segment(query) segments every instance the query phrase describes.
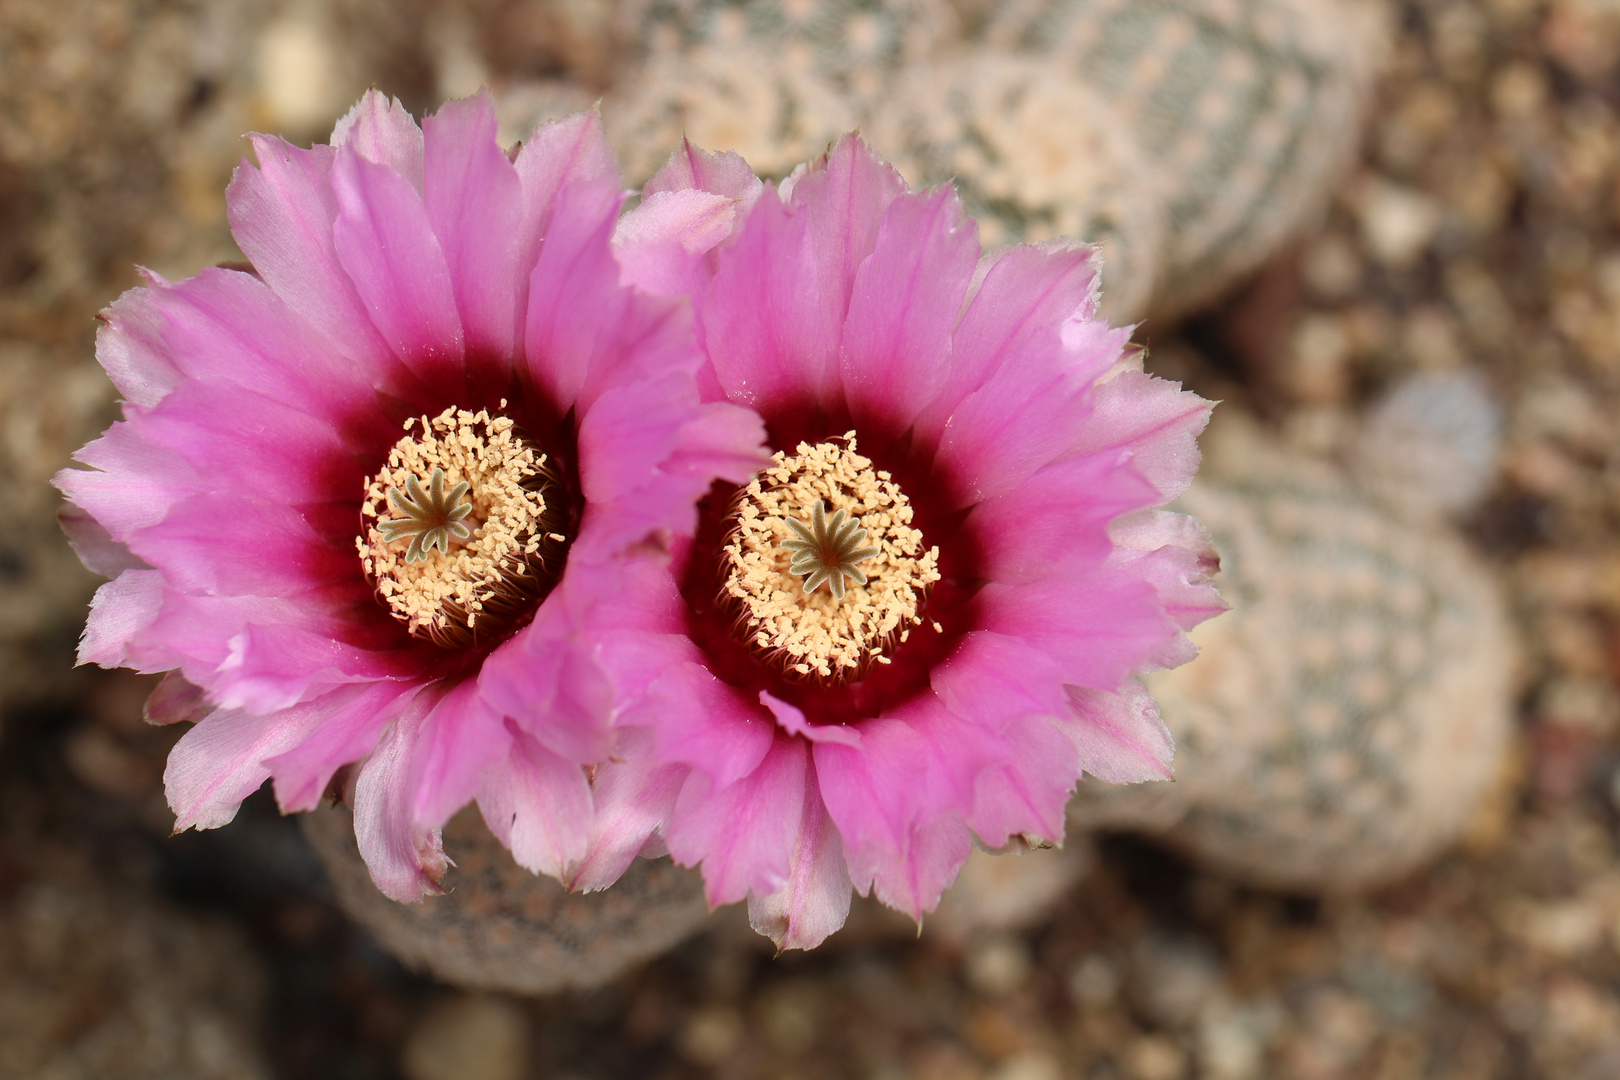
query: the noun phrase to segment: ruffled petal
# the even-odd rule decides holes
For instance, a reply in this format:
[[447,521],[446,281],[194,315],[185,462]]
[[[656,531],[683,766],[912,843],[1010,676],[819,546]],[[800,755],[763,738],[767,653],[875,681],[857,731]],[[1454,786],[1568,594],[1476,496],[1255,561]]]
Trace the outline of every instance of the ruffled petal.
[[332,710],[306,738],[292,748],[263,760],[272,778],[277,802],[283,814],[316,810],[339,768],[364,758],[375,749],[381,732],[402,713],[420,686],[387,682],[367,685],[347,704]]
[[723,789],[754,772],[774,744],[775,727],[758,706],[748,702],[699,663],[688,661],[673,665],[649,685],[643,705],[646,712],[658,717],[656,754],[662,762],[687,764],[705,775],[715,789]]
[[621,876],[656,833],[666,828],[681,790],[691,770],[687,765],[660,764],[654,751],[654,735],[648,727],[621,729],[615,759],[598,766],[592,784],[594,807],[588,852],[572,869],[566,883],[572,889],[588,892],[607,888]]
[[841,371],[844,396],[857,425],[872,424],[901,433],[940,392],[948,372],[952,333],[979,255],[976,225],[965,217],[955,192],[947,186],[929,195],[902,195],[889,205],[875,239],[873,253],[858,266],[842,337]]
[[1184,492],[1202,459],[1195,440],[1207,424],[1212,403],[1189,391],[1180,390],[1180,384],[1127,370],[1097,388],[1090,416],[1070,446],[1066,456],[1081,456],[1124,447],[1133,451],[1133,466],[1159,490],[1162,500],[1174,499]]
[[581,767],[556,755],[522,732],[512,728],[508,753],[485,770],[477,798],[482,816],[493,834],[510,849],[518,864],[533,872],[562,878],[570,866],[585,857],[592,828],[592,792]]
[[683,137],[681,144],[659,170],[643,187],[643,199],[666,193],[694,190],[719,196],[735,202],[739,221],[746,215],[766,188],[742,157],[733,151],[714,152],[697,148]]
[[523,213],[522,185],[515,166],[498,145],[494,102],[486,91],[472,98],[449,102],[423,123],[425,172],[423,189],[428,218],[446,258],[470,364],[504,369],[517,346],[517,293],[520,276],[518,263]]
[[614,687],[597,660],[597,648],[581,635],[581,612],[575,598],[581,568],[574,566],[543,603],[533,622],[485,659],[477,682],[484,699],[495,709],[516,720],[519,727],[551,753],[579,765],[603,760],[610,750]]
[[804,787],[804,801],[786,883],[772,894],[750,893],[748,910],[751,927],[774,942],[779,950],[815,948],[844,924],[848,917],[853,887],[844,861],[842,841],[822,801],[811,763]]
[[[551,220],[558,210],[558,195],[566,187],[578,181],[592,187],[602,184],[617,190],[619,183],[618,165],[604,133],[599,110],[595,108],[543,124],[536,129],[529,140],[516,148],[514,163],[522,187],[523,210],[518,237],[518,267],[534,268],[543,243],[549,237]],[[520,317],[529,310],[530,278],[520,275],[516,299]],[[519,341],[523,341],[523,330],[520,326]]]
[[478,794],[486,769],[507,756],[513,737],[499,711],[488,705],[474,680],[466,680],[452,687],[433,705],[417,731],[407,783],[411,795],[408,807],[413,825],[437,829]]
[[950,774],[935,756],[937,732],[915,719],[878,719],[863,724],[860,746],[821,742],[814,747],[816,774],[827,811],[842,835],[845,861],[854,887],[863,894],[873,890],[884,903],[917,918],[937,905],[939,896],[955,875],[971,850],[971,837],[961,818],[945,810],[950,790],[963,776]]
[[773,894],[787,882],[804,805],[807,757],[803,741],[784,735],[776,737],[756,769],[727,785],[714,785],[702,772],[692,771],[683,786],[665,836],[672,856],[685,866],[702,865],[707,899],[712,907],[741,900],[751,891],[761,895]]
[[422,695],[385,732],[374,751],[359,768],[353,798],[355,830],[359,851],[381,893],[401,903],[414,903],[425,896],[442,893],[441,880],[450,863],[443,850],[439,828],[419,825],[411,811],[414,791],[410,780],[425,712],[432,706]]
[[[96,333],[96,356],[124,401],[139,408],[155,405],[185,377],[163,344],[161,318],[148,303],[149,289],[136,287],[127,291],[99,315],[101,323]],[[162,280],[158,276],[148,273],[149,280]]]
[[1079,756],[1074,740],[1066,736],[1048,715],[1026,715],[1012,719],[1003,731],[1003,741],[1012,750],[1013,761],[987,767],[978,776],[968,825],[984,845],[990,848],[1004,847],[1014,835],[1055,844],[1063,839],[1065,805],[1080,776]]
[[[818,287],[802,299],[803,307],[818,321],[840,326],[849,309],[859,267],[873,251],[881,224],[891,204],[907,193],[907,183],[897,170],[874,153],[857,134],[843,136],[827,155],[783,185],[782,198],[804,213],[815,258]],[[820,373],[809,368],[801,373],[814,379]],[[819,390],[823,387],[819,380],[811,384]]]
[[815,247],[809,216],[793,213],[778,199],[767,197],[758,202],[711,283],[700,316],[700,335],[715,376],[731,401],[754,408],[791,407],[792,403],[820,400],[822,384],[832,375],[841,336],[845,308],[822,294],[828,285],[821,261],[831,256]]
[[107,668],[135,666],[137,670],[158,671],[174,665],[161,663],[156,667],[142,667],[133,662],[129,652],[129,643],[155,620],[161,607],[164,588],[162,574],[155,570],[129,569],[99,587],[92,600],[86,627],[78,645],[77,664],[94,664]]
[[286,710],[260,715],[229,709],[217,709],[186,732],[170,753],[164,776],[168,802],[176,817],[175,831],[217,828],[232,821],[243,799],[257,790],[272,773],[267,760],[304,742],[326,719],[364,699],[364,691],[348,688]]
[[1161,720],[1157,704],[1140,682],[1133,678],[1125,681],[1117,692],[1078,687],[1068,687],[1071,708],[1067,716],[1059,717],[1059,727],[1074,743],[1082,770],[1110,784],[1172,779],[1173,737]]
[[641,203],[620,218],[612,240],[624,282],[656,295],[677,296],[695,292],[699,286],[704,254],[731,236],[739,216],[738,200],[691,188],[645,194]]
[[330,141],[333,148],[346,147],[367,160],[386,167],[406,180],[420,193],[424,186],[424,133],[400,102],[372,88],[335,125]]

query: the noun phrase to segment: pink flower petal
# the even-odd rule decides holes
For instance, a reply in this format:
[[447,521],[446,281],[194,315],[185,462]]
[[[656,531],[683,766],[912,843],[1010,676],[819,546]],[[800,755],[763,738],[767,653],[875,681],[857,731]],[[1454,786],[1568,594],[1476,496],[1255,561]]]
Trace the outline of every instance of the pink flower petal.
[[344,551],[313,530],[299,512],[286,506],[252,501],[227,493],[193,495],[172,506],[163,521],[132,533],[127,541],[132,552],[163,569],[172,585],[181,590],[220,594],[289,595],[308,591],[323,583],[358,579],[359,570],[353,550]]
[[684,189],[646,194],[640,204],[620,218],[613,239],[614,249],[622,269],[623,281],[656,295],[677,296],[697,291],[702,255],[731,236],[738,216],[738,200],[694,189]]
[[761,715],[761,711],[699,664],[689,661],[673,665],[648,687],[646,704],[648,711],[659,715],[656,754],[660,761],[690,765],[704,773],[715,789],[725,788],[754,772],[774,744],[775,725]]
[[424,701],[422,695],[387,729],[375,750],[360,767],[354,790],[354,821],[359,850],[378,889],[395,901],[410,903],[443,891],[440,882],[450,863],[443,851],[439,828],[422,826],[412,814],[413,788],[410,779],[425,711],[432,706]]
[[746,214],[765,189],[764,185],[742,157],[732,151],[716,152],[699,149],[683,138],[682,143],[653,177],[643,186],[643,196],[646,200],[661,193],[697,190],[736,201],[739,217]]
[[1072,316],[1089,317],[1095,313],[1100,277],[1096,247],[1059,242],[1007,247],[985,255],[978,265],[966,308],[953,335],[948,376],[936,401],[919,420],[919,429],[933,441],[951,414],[966,396],[981,387],[1010,358]]
[[759,201],[710,286],[701,316],[700,333],[717,379],[732,402],[756,408],[764,403],[814,397],[832,374],[841,335],[843,308],[824,295],[827,275],[819,262],[828,256],[816,249],[808,214],[794,214],[777,199],[768,196]]
[[859,265],[843,330],[841,367],[844,396],[858,426],[872,424],[901,433],[940,392],[948,373],[952,334],[979,255],[976,226],[965,217],[955,192],[947,186],[929,195],[903,195],[888,205],[871,255]]
[[549,752],[573,763],[584,764],[605,759],[611,745],[611,720],[614,704],[613,687],[596,658],[596,647],[581,637],[576,614],[570,610],[571,576],[565,578],[543,603],[533,622],[494,651],[484,662],[478,678],[479,692],[492,708],[517,719],[519,726]]
[[986,563],[983,575],[990,579],[1015,584],[1038,580],[1065,566],[1085,567],[1100,564],[1114,549],[1109,526],[1118,515],[1160,502],[1159,492],[1129,465],[1130,453],[1124,450],[1062,461],[1039,469],[1008,492],[975,505],[968,522],[983,548]]
[[984,628],[1021,639],[1054,659],[1066,683],[1110,690],[1118,686],[1149,657],[1177,639],[1178,627],[1162,610],[1154,587],[1134,574],[1107,566],[1087,573],[1066,574],[1018,586],[989,582],[979,593]]
[[1056,844],[1063,839],[1065,806],[1079,776],[1078,753],[1073,741],[1061,732],[1050,716],[1027,715],[1011,720],[1002,735],[1008,747],[1014,748],[1014,761],[989,767],[978,775],[972,812],[966,821],[985,847],[1003,848],[1015,834]]
[[[129,642],[149,626],[157,616],[162,603],[163,581],[161,573],[154,570],[129,569],[99,587],[92,601],[86,627],[78,646],[77,663],[112,668],[130,665]],[[164,670],[169,664],[153,668],[137,668],[137,670]]]
[[573,889],[588,892],[606,888],[620,877],[653,835],[667,826],[683,784],[692,771],[687,766],[660,764],[654,752],[653,735],[648,727],[621,729],[616,759],[599,766],[592,783],[594,806],[588,854],[574,866],[566,883]]
[[433,828],[441,827],[455,812],[478,794],[486,768],[507,757],[513,738],[501,713],[483,698],[475,681],[469,679],[456,684],[433,705],[416,732],[408,783],[411,793],[409,810],[413,824]]
[[317,809],[337,770],[372,753],[383,730],[404,712],[419,687],[394,683],[373,683],[360,688],[360,693],[344,706],[335,709],[309,734],[293,748],[263,760],[273,779],[278,806],[284,814]]
[[386,167],[406,180],[420,193],[424,186],[423,162],[424,152],[424,134],[409,113],[397,99],[389,97],[372,88],[364,93],[360,100],[335,126],[330,141],[333,148],[347,147],[367,160]]
[[243,799],[257,790],[272,773],[265,761],[300,744],[330,716],[352,705],[365,694],[361,688],[347,688],[283,711],[259,715],[228,709],[216,710],[185,733],[170,754],[164,777],[168,802],[176,817],[175,831],[217,828],[232,821]]
[[512,728],[508,753],[485,770],[477,798],[480,810],[491,832],[512,851],[515,860],[528,870],[560,878],[586,854],[592,815],[592,792],[581,767],[554,754],[521,732]]
[[367,316],[402,362],[445,400],[455,400],[465,393],[463,364],[464,338],[448,265],[418,191],[398,172],[353,153],[340,151],[332,169],[332,185],[341,211],[333,225],[333,242],[339,261],[364,302]]
[[1131,783],[1172,778],[1173,737],[1161,720],[1156,703],[1137,679],[1128,679],[1116,693],[1081,687],[1068,687],[1072,710],[1058,725],[1075,743],[1081,769],[1108,783]]
[[803,810],[790,862],[788,879],[781,888],[770,894],[749,894],[750,926],[776,943],[778,950],[814,948],[846,923],[850,906],[852,886],[844,860],[842,842],[836,827],[826,812],[815,777],[813,762],[805,785]]
[[517,346],[519,244],[523,214],[523,192],[517,169],[498,145],[494,102],[486,91],[472,98],[450,102],[424,121],[425,151],[424,199],[431,227],[444,252],[471,362],[501,370]]
[[305,151],[273,137],[248,136],[260,165],[243,164],[239,166],[227,191],[227,214],[233,236],[264,281],[281,299],[325,336],[340,354],[382,372],[399,364],[369,316],[355,285],[340,263],[333,241],[333,225],[338,215],[338,202],[330,179],[335,150],[322,144]]
[[751,891],[761,895],[773,894],[787,882],[804,800],[807,757],[803,741],[784,736],[775,738],[757,769],[727,785],[713,785],[703,773],[691,772],[682,788],[665,838],[676,861],[689,866],[702,865],[707,899],[712,907],[741,900]]
[[832,742],[853,746],[860,743],[860,731],[856,726],[837,724],[811,725],[800,709],[771,695],[768,691],[761,690],[758,699],[771,713],[784,731],[807,739],[813,743]]
[[1130,448],[1135,468],[1157,487],[1164,500],[1176,498],[1186,489],[1201,459],[1196,439],[1206,426],[1212,404],[1174,383],[1128,370],[1097,388],[1091,418],[1069,447],[1067,457],[1094,454],[1117,448]]
[[[150,307],[148,288],[129,289],[100,314],[101,325],[97,329],[95,354],[125,402],[142,408],[154,405],[183,380],[183,375],[163,344],[163,319]],[[148,273],[148,280],[155,282],[163,281],[160,276]]]
[[1006,493],[1074,444],[1085,402],[1093,394],[1092,381],[1107,368],[1128,338],[1129,330],[1103,331],[1094,353],[1087,352],[1088,364],[1076,364],[1056,333],[1034,337],[1019,351],[1008,358],[983,386],[966,397],[947,422],[936,460],[936,475],[952,478],[961,490],[960,499],[972,503]]

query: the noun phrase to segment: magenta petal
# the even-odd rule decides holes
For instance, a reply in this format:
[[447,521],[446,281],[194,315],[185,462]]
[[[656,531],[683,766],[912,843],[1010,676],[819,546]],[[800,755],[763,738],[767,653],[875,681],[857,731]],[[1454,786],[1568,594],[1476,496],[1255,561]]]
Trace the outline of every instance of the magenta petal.
[[218,828],[233,819],[242,800],[257,790],[272,773],[266,760],[299,745],[333,713],[352,704],[360,694],[350,688],[286,710],[260,715],[219,708],[186,732],[171,752],[164,775],[167,799],[176,816],[175,831]]
[[936,906],[940,895],[956,874],[971,848],[970,833],[953,806],[969,806],[975,776],[987,765],[970,726],[950,719],[933,698],[919,699],[912,720],[881,719],[865,722],[859,747],[822,743],[814,749],[816,773],[827,810],[842,835],[845,861],[854,887],[863,893],[874,890],[881,901],[916,918]]
[[124,544],[134,531],[160,523],[174,504],[203,487],[193,468],[174,450],[159,446],[144,438],[132,421],[120,421],[110,426],[101,438],[93,441],[75,453],[75,459],[94,468],[90,470],[64,469],[53,478],[54,485],[75,504],[92,515],[113,538]]
[[751,891],[764,896],[775,892],[787,881],[805,798],[806,758],[804,742],[784,735],[775,739],[758,767],[752,773],[724,786],[713,785],[702,773],[693,772],[682,787],[666,837],[671,855],[684,866],[702,864],[707,899],[712,907],[741,900]]
[[[151,624],[161,609],[164,590],[162,574],[154,570],[129,569],[99,587],[92,601],[86,627],[78,646],[77,663],[113,668],[131,664],[128,647],[131,640]],[[161,664],[154,668],[137,667],[137,670],[161,670],[173,664]]]
[[256,168],[245,162],[239,166],[227,191],[227,212],[232,234],[261,277],[287,305],[316,327],[344,355],[383,371],[398,364],[384,339],[373,325],[354,283],[339,262],[333,239],[333,226],[339,211],[330,176],[335,152],[322,144],[305,151],[276,138],[248,136],[260,165]]
[[620,218],[612,242],[626,282],[656,295],[677,296],[697,291],[701,255],[730,237],[738,216],[738,200],[693,189],[661,192],[644,197],[642,203]]
[[773,744],[776,728],[756,705],[747,701],[698,663],[687,661],[672,666],[648,686],[646,710],[660,717],[657,728],[657,756],[661,761],[687,764],[705,773],[714,787],[721,790],[755,771]]
[[732,151],[712,152],[696,147],[683,138],[682,143],[660,169],[643,187],[643,197],[648,198],[663,193],[693,189],[724,197],[737,203],[739,215],[746,214],[764,190],[764,185],[740,155]]
[[397,172],[351,153],[340,152],[331,173],[340,213],[333,227],[333,242],[340,261],[366,306],[367,315],[395,354],[429,386],[453,399],[463,391],[463,333],[447,261],[433,230],[420,194]]
[[231,595],[250,594],[267,596],[290,595],[309,590],[322,583],[355,578],[354,550],[342,551],[312,529],[301,513],[289,507],[250,501],[227,493],[193,495],[172,507],[162,522],[133,533],[128,540],[131,551],[157,566],[161,564],[171,586],[186,591]]
[[859,266],[873,251],[881,224],[891,204],[907,193],[907,185],[898,171],[871,151],[857,134],[843,136],[827,155],[784,187],[783,198],[802,211],[808,223],[820,285],[801,300],[805,309],[826,306],[817,319],[841,323],[849,308]]
[[425,711],[431,707],[422,696],[386,731],[375,750],[360,767],[354,790],[354,824],[359,850],[380,892],[401,903],[414,903],[425,896],[443,892],[440,882],[450,863],[443,850],[439,829],[418,824],[411,811],[413,792],[410,777],[417,754],[417,743]]
[[529,736],[514,730],[507,755],[487,768],[477,797],[481,813],[492,833],[509,848],[518,864],[533,872],[562,878],[569,867],[585,856],[591,828],[592,793],[581,766],[552,754]]
[[659,764],[653,752],[653,733],[645,727],[623,729],[620,733],[616,759],[598,767],[592,785],[594,808],[588,854],[573,868],[567,883],[570,888],[588,892],[606,888],[618,879],[657,831],[666,827],[684,782],[691,771],[688,766]]
[[955,478],[963,499],[974,503],[1006,493],[1073,445],[1094,378],[1110,365],[1128,339],[1129,331],[1100,329],[1102,340],[1085,354],[1086,364],[1077,364],[1056,333],[1035,338],[1003,364],[982,387],[967,396],[947,421],[936,462],[936,473]]
[[569,610],[579,568],[571,568],[571,572],[544,602],[533,623],[497,649],[485,661],[477,679],[481,696],[496,710],[516,719],[520,727],[550,752],[578,765],[603,760],[610,750],[613,687],[596,658],[596,648],[578,634],[577,616]]
[[333,352],[331,345],[260,279],[238,271],[210,268],[173,286],[156,280],[143,299],[162,320],[162,340],[177,365],[191,378],[219,382],[230,391],[242,387],[346,429],[364,420],[366,433],[374,438],[382,427],[392,428],[372,401],[377,381],[390,376],[390,367],[370,372]]
[[518,257],[523,213],[523,191],[516,168],[498,145],[494,102],[486,92],[472,98],[450,102],[424,121],[425,149],[424,199],[432,229],[444,251],[470,358],[505,361],[514,353],[517,340]]
[[379,682],[362,688],[360,693],[345,704],[333,709],[307,737],[290,749],[265,759],[264,763],[273,777],[277,802],[283,814],[317,809],[337,770],[368,755],[375,749],[379,735],[402,711],[418,687]]
[[997,733],[1016,719],[1032,716],[1057,716],[1068,710],[1058,667],[1050,657],[1019,639],[988,631],[974,631],[964,636],[947,659],[935,667],[931,676],[932,687],[951,712]]
[[66,503],[58,513],[58,522],[72,548],[86,568],[103,577],[110,579],[129,569],[152,569],[145,562],[132,554],[124,544],[113,539],[106,528],[82,509]]
[[1099,265],[1096,247],[1060,242],[1006,247],[985,255],[979,262],[965,311],[953,334],[948,376],[936,400],[918,419],[918,429],[929,442],[935,440],[952,412],[968,394],[980,388],[1008,359],[1022,351],[1035,338],[1045,336],[1070,317],[1091,317],[1098,301]]
[[1068,687],[1072,712],[1058,726],[1075,743],[1081,769],[1108,783],[1131,783],[1172,778],[1173,737],[1160,718],[1158,707],[1139,681],[1129,678],[1116,693],[1080,687]]
[[846,923],[850,906],[852,886],[843,855],[843,848],[839,833],[827,813],[814,777],[813,762],[804,790],[804,803],[786,883],[779,889],[767,895],[750,894],[748,907],[751,927],[772,940],[780,950],[814,948]]
[[513,738],[501,714],[484,700],[475,681],[465,680],[448,691],[429,711],[417,732],[409,780],[412,797],[409,806],[413,824],[437,829],[478,794],[485,769],[507,756]]
[[972,812],[967,823],[984,845],[994,848],[1004,847],[1015,834],[1056,844],[1063,839],[1065,805],[1080,775],[1079,755],[1074,741],[1061,732],[1050,716],[1025,716],[1011,720],[1003,734],[1006,744],[1013,749],[1014,761],[988,767],[978,775]]
[[635,307],[632,298],[619,290],[619,270],[609,243],[623,194],[606,179],[570,183],[558,194],[553,221],[529,280],[525,354],[531,373],[560,408],[588,407],[587,384],[601,376],[628,335],[637,331],[637,317],[643,309]]
[[218,665],[218,676],[211,687],[220,706],[262,712],[286,707],[328,687],[346,683],[365,682],[395,674],[381,657],[323,634],[285,625],[250,623],[228,640],[229,654]]
[[1070,447],[1067,456],[1080,456],[1120,448],[1131,449],[1135,468],[1157,487],[1163,499],[1176,498],[1186,489],[1201,459],[1196,439],[1206,426],[1212,404],[1192,392],[1180,390],[1179,384],[1127,370],[1097,388],[1091,418]]
[[986,562],[984,577],[1016,584],[1044,578],[1064,566],[1094,566],[1108,557],[1114,546],[1109,525],[1121,514],[1160,502],[1161,495],[1129,465],[1130,453],[1122,450],[1059,462],[1039,469],[1007,493],[981,502],[972,508],[968,526],[983,547]]
[[860,744],[860,733],[857,726],[838,724],[811,725],[801,710],[789,703],[779,700],[767,691],[761,690],[758,699],[774,716],[779,727],[790,734],[805,738],[813,742],[834,742],[852,746]]
[[202,688],[191,684],[177,671],[169,671],[164,675],[148,697],[142,711],[142,720],[148,724],[163,726],[179,722],[197,723],[213,711]]
[[[558,196],[564,187],[575,182],[601,182],[617,191],[620,177],[617,162],[605,136],[599,111],[595,108],[542,124],[517,150],[514,162],[522,187],[523,211],[518,240],[518,266],[534,268],[557,207]],[[530,280],[520,276],[516,299],[520,316],[529,310]],[[519,341],[523,341],[523,330],[520,322]]]
[[397,99],[388,97],[374,88],[368,90],[351,110],[336,123],[330,141],[332,147],[347,147],[367,160],[386,167],[406,180],[419,192],[423,191],[424,181],[423,171],[424,141],[423,133],[409,113]]
[[716,377],[731,401],[754,408],[777,402],[818,398],[837,358],[845,306],[824,294],[827,284],[819,261],[829,256],[815,248],[807,215],[791,213],[779,200],[767,194],[756,205],[711,284],[701,314],[700,332]]
[[[162,341],[163,319],[150,305],[151,289],[134,288],[127,291],[100,314],[101,323],[96,333],[96,356],[125,402],[142,407],[155,405],[184,378]],[[155,283],[163,280],[159,275],[149,274],[149,279]]]
[[1065,682],[1101,689],[1117,687],[1148,658],[1178,639],[1177,625],[1164,614],[1153,586],[1132,573],[1106,566],[1091,572],[1055,577],[1023,585],[988,584],[979,592],[983,627],[1021,639],[1050,656],[1057,663]]
[[930,195],[904,195],[890,203],[877,234],[874,249],[857,271],[842,336],[841,370],[845,399],[857,424],[876,423],[901,433],[940,392],[948,372],[952,333],[979,255],[976,226],[966,219],[954,191],[946,186]]

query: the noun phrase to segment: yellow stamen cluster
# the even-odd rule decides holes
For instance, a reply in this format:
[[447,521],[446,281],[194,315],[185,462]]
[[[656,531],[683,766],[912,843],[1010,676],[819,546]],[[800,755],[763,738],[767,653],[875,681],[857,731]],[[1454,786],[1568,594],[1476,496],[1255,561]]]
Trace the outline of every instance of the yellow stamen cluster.
[[[366,481],[362,509],[362,535],[356,539],[362,564],[380,599],[415,635],[448,647],[464,647],[503,627],[540,594],[549,557],[561,558],[560,545],[566,540],[548,521],[546,459],[518,435],[510,418],[449,408],[436,417],[411,418],[403,425],[407,434],[394,445],[384,468]],[[413,532],[395,516],[404,494],[429,481],[461,491],[459,499],[471,509],[457,522],[467,527],[448,534],[439,549],[412,547]]]
[[[891,476],[857,452],[854,431],[839,440],[798,445],[793,456],[778,451],[773,463],[739,492],[725,548],[725,594],[738,603],[740,633],[790,674],[844,682],[861,678],[873,663],[889,663],[886,652],[903,640],[921,620],[920,611],[930,585],[939,579],[936,548],[923,549],[923,533],[911,527],[912,505]],[[863,548],[859,567],[865,581],[852,574],[838,597],[829,589],[808,590],[792,564],[804,532],[791,524],[813,522],[820,503],[826,516],[844,510],[852,524],[866,531],[863,543],[877,552],[868,556]]]

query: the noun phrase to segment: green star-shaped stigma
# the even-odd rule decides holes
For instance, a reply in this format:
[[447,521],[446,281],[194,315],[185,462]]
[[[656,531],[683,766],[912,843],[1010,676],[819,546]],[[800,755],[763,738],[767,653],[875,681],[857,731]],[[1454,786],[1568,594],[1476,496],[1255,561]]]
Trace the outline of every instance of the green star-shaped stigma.
[[783,541],[782,547],[793,554],[790,572],[804,577],[803,588],[806,595],[812,594],[825,582],[835,600],[843,600],[846,590],[846,578],[864,586],[869,579],[857,564],[881,553],[877,546],[864,546],[868,532],[853,520],[846,521],[846,512],[842,509],[834,511],[830,518],[826,515],[823,502],[819,500],[814,504],[810,523],[786,518],[786,524],[797,536]]
[[434,547],[448,555],[451,538],[466,540],[472,532],[463,522],[473,509],[471,501],[463,501],[470,487],[466,481],[459,483],[447,493],[444,489],[445,475],[443,468],[435,468],[431,474],[428,491],[424,492],[416,476],[409,476],[406,481],[404,496],[397,487],[388,490],[389,503],[404,517],[379,522],[378,529],[384,541],[389,544],[409,536],[411,541],[405,557],[407,563],[425,561]]

